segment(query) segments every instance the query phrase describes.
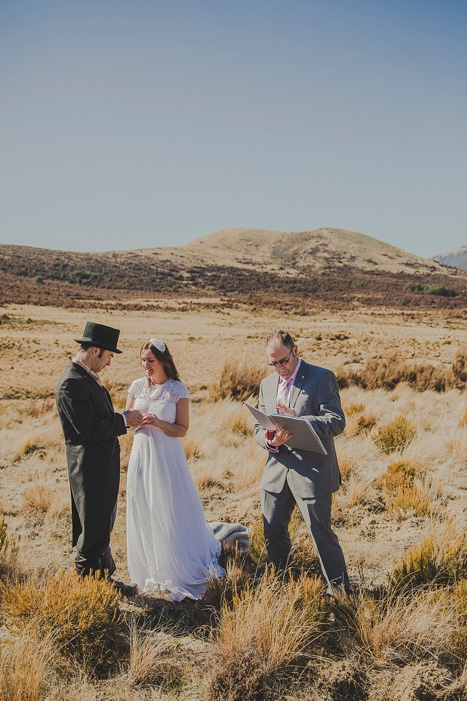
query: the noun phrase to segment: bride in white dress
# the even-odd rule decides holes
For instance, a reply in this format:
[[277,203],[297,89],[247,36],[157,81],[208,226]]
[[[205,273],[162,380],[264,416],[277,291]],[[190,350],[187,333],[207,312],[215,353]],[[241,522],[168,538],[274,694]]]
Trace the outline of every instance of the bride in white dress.
[[180,601],[185,598],[198,599],[202,597],[211,577],[221,577],[226,574],[217,561],[222,545],[214,536],[212,529],[206,524],[200,499],[189,470],[180,438],[186,434],[189,424],[189,392],[180,380],[172,357],[164,342],[158,339],[150,339],[141,348],[140,355],[145,377],[136,380],[130,385],[126,407],[140,410],[143,415],[143,426],[136,430],[128,467],[127,484],[127,557],[131,582],[144,592],[156,589],[167,593],[171,601]]

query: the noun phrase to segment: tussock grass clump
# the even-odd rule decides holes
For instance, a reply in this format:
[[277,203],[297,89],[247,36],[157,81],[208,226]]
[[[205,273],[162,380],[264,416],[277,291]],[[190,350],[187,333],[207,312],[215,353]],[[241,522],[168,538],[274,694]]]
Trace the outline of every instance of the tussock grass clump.
[[254,562],[258,565],[265,564],[268,558],[266,548],[264,534],[263,519],[262,517],[255,520],[251,527],[249,529],[250,544],[249,553]]
[[456,534],[448,523],[441,534],[433,533],[420,544],[415,546],[408,551],[394,568],[391,579],[391,586],[397,590],[409,591],[417,587],[429,585],[451,585],[467,576],[467,533]]
[[209,387],[209,401],[218,401],[222,399],[229,398],[239,401],[244,401],[252,396],[257,396],[259,392],[259,386],[261,381],[265,375],[264,367],[247,364],[242,365],[237,361],[230,360],[225,363],[218,383],[212,383]]
[[5,580],[15,574],[16,569],[18,550],[18,546],[9,540],[7,533],[7,527],[5,523],[3,515],[0,515],[0,580]]
[[40,401],[33,404],[30,410],[30,413],[33,418],[40,418],[50,412],[55,411],[55,401],[53,397],[46,397]]
[[427,590],[414,592],[411,598],[399,597],[394,592],[388,593],[378,600],[367,594],[355,599],[344,597],[338,598],[334,606],[336,625],[339,629],[344,648],[364,656],[370,666],[377,667],[386,664],[407,664],[422,659],[429,659],[441,655],[449,644],[456,626],[455,608],[449,604],[445,594],[440,594],[435,591]]
[[296,581],[280,582],[270,569],[254,587],[247,588],[233,598],[232,603],[223,605],[220,612],[218,626],[213,643],[210,683],[210,699],[232,701],[243,699],[266,699],[280,683],[282,675],[291,671],[292,666],[310,657],[313,643],[320,634],[326,610],[326,604],[321,588],[311,583],[304,584],[305,578]]
[[388,454],[395,452],[396,450],[403,451],[415,437],[416,433],[416,428],[409,420],[401,415],[388,424],[377,429],[372,437],[377,447],[385,453]]
[[400,520],[412,516],[423,516],[430,513],[430,500],[426,492],[421,489],[415,482],[415,477],[421,470],[410,461],[406,460],[401,460],[390,464],[385,472],[380,479],[379,483],[383,488],[385,495],[386,507],[389,513]]
[[42,456],[45,454],[45,443],[36,437],[31,436],[24,439],[14,457],[12,462],[18,462],[24,457],[30,456],[35,453]]
[[49,574],[42,583],[32,580],[7,587],[3,585],[1,593],[1,612],[4,624],[11,633],[21,634],[26,628],[37,629],[39,635],[46,636],[51,635],[63,655],[85,662],[90,661],[97,666],[105,662],[109,652],[118,642],[121,635],[119,628],[120,617],[119,608],[120,595],[106,580],[90,577],[80,578],[74,571]]
[[24,508],[33,515],[43,515],[50,509],[53,499],[53,495],[51,491],[47,486],[40,483],[35,483],[23,493]]
[[129,679],[131,686],[135,687],[158,686],[168,690],[177,688],[182,685],[186,670],[186,666],[180,657],[177,643],[173,636],[162,631],[153,631],[138,627],[133,618],[130,627]]
[[455,360],[449,367],[437,366],[430,364],[416,363],[405,360],[399,352],[388,353],[385,357],[376,357],[367,359],[363,368],[346,370],[341,366],[336,372],[339,386],[343,388],[355,385],[367,390],[381,389],[392,390],[400,383],[405,382],[418,392],[429,390],[443,392],[456,387],[461,387],[467,380],[467,350],[463,347],[458,350]]
[[393,497],[389,499],[387,506],[388,512],[399,520],[415,516],[427,516],[430,512],[430,500],[426,493],[415,484],[413,483],[405,486],[401,486]]
[[4,701],[40,701],[46,697],[46,680],[50,664],[54,657],[55,649],[51,636],[40,637],[34,629],[30,630],[26,628],[18,639],[11,642],[5,643],[0,646],[0,698]]

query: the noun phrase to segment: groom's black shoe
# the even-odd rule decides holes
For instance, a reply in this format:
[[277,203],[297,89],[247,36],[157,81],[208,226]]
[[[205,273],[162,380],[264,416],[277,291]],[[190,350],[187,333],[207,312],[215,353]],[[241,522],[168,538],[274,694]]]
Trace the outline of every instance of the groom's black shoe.
[[113,587],[125,597],[132,597],[136,595],[137,589],[137,585],[132,585],[126,584],[122,582],[113,580],[114,579],[108,579],[109,583],[111,583]]

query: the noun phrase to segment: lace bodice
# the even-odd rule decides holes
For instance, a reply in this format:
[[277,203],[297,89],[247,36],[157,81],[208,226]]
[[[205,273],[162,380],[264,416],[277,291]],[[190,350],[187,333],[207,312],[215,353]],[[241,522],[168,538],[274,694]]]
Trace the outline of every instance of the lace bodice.
[[134,408],[139,410],[143,414],[149,413],[154,414],[167,423],[175,423],[176,415],[176,405],[179,399],[189,397],[189,391],[183,383],[177,380],[170,379],[161,385],[149,385],[146,377],[142,377],[132,382],[129,389],[129,394],[135,398]]

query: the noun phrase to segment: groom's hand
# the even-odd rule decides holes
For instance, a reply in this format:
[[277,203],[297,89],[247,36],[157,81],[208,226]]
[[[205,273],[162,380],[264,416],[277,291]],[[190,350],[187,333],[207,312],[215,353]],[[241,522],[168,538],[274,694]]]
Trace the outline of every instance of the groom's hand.
[[138,410],[127,410],[123,412],[127,426],[133,427],[137,427],[141,426],[142,422],[142,413]]

